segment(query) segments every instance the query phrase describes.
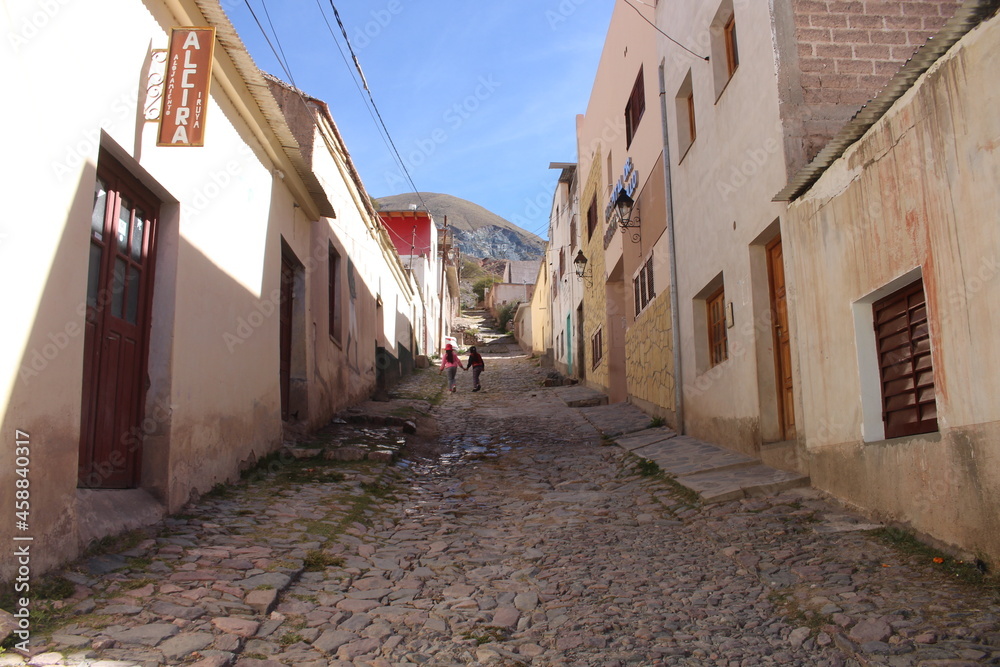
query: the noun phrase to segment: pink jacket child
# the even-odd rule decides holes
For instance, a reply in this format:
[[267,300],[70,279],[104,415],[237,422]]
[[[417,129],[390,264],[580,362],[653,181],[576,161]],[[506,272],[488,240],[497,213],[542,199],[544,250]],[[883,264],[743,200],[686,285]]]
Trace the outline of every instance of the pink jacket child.
[[442,359],[439,374],[444,372],[447,368],[448,376],[449,389],[452,393],[456,391],[456,374],[458,367],[465,368],[459,359],[451,344],[447,344]]

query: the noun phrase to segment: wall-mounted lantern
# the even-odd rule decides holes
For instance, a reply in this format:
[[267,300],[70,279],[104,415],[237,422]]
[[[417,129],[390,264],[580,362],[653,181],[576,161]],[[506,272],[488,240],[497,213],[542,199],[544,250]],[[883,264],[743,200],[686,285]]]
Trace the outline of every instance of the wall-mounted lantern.
[[588,260],[580,249],[577,255],[573,262],[576,276],[580,279],[584,280],[588,286],[592,285],[593,274],[592,269],[588,272],[587,270]]
[[[635,206],[635,202],[623,188],[619,193],[614,204],[618,214],[619,221],[618,223],[622,233],[625,234],[627,229],[638,229],[640,226],[640,220],[637,214],[633,216],[633,211]],[[631,238],[632,242],[638,242],[640,238],[639,232],[633,232]]]

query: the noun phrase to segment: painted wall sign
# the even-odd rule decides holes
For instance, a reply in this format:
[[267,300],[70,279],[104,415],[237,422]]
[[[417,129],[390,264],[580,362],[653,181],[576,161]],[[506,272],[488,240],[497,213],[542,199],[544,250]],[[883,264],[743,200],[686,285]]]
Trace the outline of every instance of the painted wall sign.
[[215,27],[172,27],[163,94],[163,100],[157,146],[204,146],[205,118],[209,96],[215,39]]
[[633,161],[630,156],[625,163],[622,176],[619,178],[615,187],[612,191],[605,210],[605,216],[606,220],[610,220],[615,201],[622,190],[635,200],[634,194],[638,184],[638,172],[635,170]]

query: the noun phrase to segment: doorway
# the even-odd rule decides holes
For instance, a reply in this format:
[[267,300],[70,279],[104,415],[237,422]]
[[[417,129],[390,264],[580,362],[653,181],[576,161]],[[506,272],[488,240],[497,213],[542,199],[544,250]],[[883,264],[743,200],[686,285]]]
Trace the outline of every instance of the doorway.
[[586,378],[585,347],[584,324],[584,307],[582,303],[577,307],[576,314],[576,327],[574,335],[578,361],[577,366],[577,374],[578,378],[582,383]]
[[765,246],[767,263],[772,321],[774,358],[776,378],[778,415],[783,440],[793,440],[796,436],[796,432],[790,336],[787,307],[785,274],[784,270],[781,237],[778,236]]
[[571,314],[567,314],[565,333],[566,338],[565,340],[567,360],[567,375],[572,376],[573,374],[573,340],[571,322]]
[[279,373],[281,416],[283,421],[288,421],[290,416],[291,370],[292,346],[292,328],[294,297],[294,267],[290,259],[282,252],[281,261],[280,291],[279,322],[280,326],[279,339]]
[[141,456],[154,264],[155,230],[160,201],[107,152],[100,151],[91,220],[85,323],[81,432],[78,465],[78,482],[81,487],[117,489],[138,487]]

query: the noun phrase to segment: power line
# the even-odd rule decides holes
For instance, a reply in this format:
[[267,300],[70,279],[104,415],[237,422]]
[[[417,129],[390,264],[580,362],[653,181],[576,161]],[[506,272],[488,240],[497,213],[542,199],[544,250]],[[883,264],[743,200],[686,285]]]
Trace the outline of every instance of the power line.
[[[289,79],[292,85],[296,87],[292,76],[285,60],[283,50],[279,56],[280,44],[277,50],[271,40],[250,4],[249,0],[244,0],[247,7],[275,57],[285,74]],[[277,41],[277,33],[275,32],[275,41]],[[266,5],[263,6],[266,14]],[[268,21],[270,24],[270,18],[268,14]],[[273,23],[271,26],[273,31]]]
[[[261,0],[262,6],[274,37],[274,44],[271,40],[254,10],[250,4],[249,0],[244,0],[247,7],[275,57],[283,71],[288,78],[294,90],[308,112],[310,107],[301,90],[296,83],[285,55],[275,28],[268,12],[265,0]],[[382,119],[380,113],[377,118],[381,124],[380,135],[385,131],[385,136],[383,140],[384,144],[388,137],[387,149],[390,149],[391,154],[398,160],[399,165],[406,175],[409,182],[418,198],[424,204],[425,210],[427,206],[409,175],[395,146]],[[317,0],[317,4],[337,47],[346,63],[346,57],[335,37],[324,12],[322,11],[322,7]],[[357,59],[352,50],[351,52],[363,81],[372,105],[378,114],[378,111],[367,85],[360,68],[360,64]],[[341,26],[342,31],[344,30],[343,25],[340,21],[338,14],[337,16],[338,22]],[[345,41],[347,38],[346,31],[344,31]],[[334,11],[336,15],[336,9],[334,6]],[[354,85],[358,86],[356,80]],[[363,93],[361,98],[365,99]],[[348,41],[348,46],[350,49],[350,44]],[[376,117],[373,116],[373,122]],[[361,92],[359,86],[359,93]]]
[[396,155],[393,151],[385,135],[364,95],[361,87],[358,83],[356,78],[351,71],[351,67],[343,50],[335,35],[323,8],[320,0],[316,0],[316,4],[332,38],[348,70],[352,74],[351,78],[364,102],[365,108],[368,112],[390,156],[397,165],[402,167]]
[[682,44],[678,41],[662,30],[651,21],[636,7],[626,0],[623,0],[625,4],[632,8],[640,17],[666,38],[678,46],[696,57],[708,62],[710,58],[707,56],[701,56]]
[[349,40],[347,33],[333,0],[329,0],[332,9],[336,20],[341,30],[345,42],[350,52],[369,99],[373,108],[398,160],[403,172],[418,198],[427,210],[429,210],[413,180],[386,126],[365,78],[358,59]]

